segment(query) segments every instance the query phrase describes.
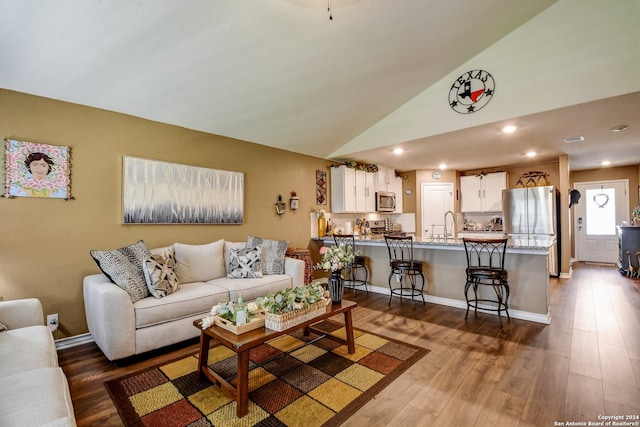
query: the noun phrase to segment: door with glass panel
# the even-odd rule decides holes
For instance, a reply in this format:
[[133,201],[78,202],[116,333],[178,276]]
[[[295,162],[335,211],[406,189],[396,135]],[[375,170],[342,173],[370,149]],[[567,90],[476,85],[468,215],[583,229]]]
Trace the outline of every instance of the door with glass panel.
[[618,262],[618,246],[616,226],[628,220],[628,180],[614,180],[610,181],[575,183],[574,188],[580,192],[581,198],[578,204],[573,207],[574,213],[573,217],[576,247],[576,257],[578,261],[613,263]]

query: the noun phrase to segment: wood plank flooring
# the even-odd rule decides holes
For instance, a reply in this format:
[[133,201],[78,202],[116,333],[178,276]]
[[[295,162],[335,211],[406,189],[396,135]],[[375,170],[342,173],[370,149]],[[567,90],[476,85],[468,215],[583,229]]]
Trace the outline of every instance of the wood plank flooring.
[[[389,306],[387,296],[357,290],[355,297],[349,290],[344,297],[358,301],[361,306],[354,310],[354,326],[427,348],[432,351],[346,421],[344,426],[506,426],[558,426],[570,421],[597,422],[599,415],[640,415],[640,280],[622,277],[614,267],[575,263],[572,279],[551,279],[551,325],[545,325],[514,319],[500,331],[496,316],[480,313],[464,321],[464,310],[442,306],[394,299]],[[79,426],[123,426],[119,416],[103,384],[105,380],[119,377],[196,350],[197,342],[193,341],[118,364],[108,361],[93,343],[58,351],[60,364],[67,376]]]

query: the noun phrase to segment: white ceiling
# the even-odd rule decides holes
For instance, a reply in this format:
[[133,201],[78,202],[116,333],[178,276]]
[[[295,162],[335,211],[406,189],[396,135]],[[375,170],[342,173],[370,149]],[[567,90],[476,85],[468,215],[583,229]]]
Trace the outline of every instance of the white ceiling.
[[[398,140],[401,131],[377,141],[373,149],[353,142],[442,80],[452,83],[449,75],[517,29],[526,27],[532,18],[556,4],[555,0],[514,1],[510,0],[331,0],[333,20],[328,19],[327,0],[101,0],[22,0],[0,2],[0,87],[127,114],[323,158],[383,164],[399,170],[433,169],[442,161],[459,170],[524,163],[523,152],[532,148],[540,154],[537,161],[568,154],[572,169],[595,169],[605,158],[615,165],[640,164],[640,92],[627,90],[596,93],[587,101],[546,111],[531,109],[532,114],[509,115],[474,126],[472,121],[438,134],[428,130],[408,139]],[[496,132],[503,122],[516,122],[518,143]],[[584,134],[585,143],[570,145],[562,144],[562,138]],[[404,157],[390,157],[390,148],[401,145],[408,151]],[[616,124],[629,124],[628,131],[613,133],[608,130]],[[639,9],[637,0],[615,0],[631,5],[631,10]],[[578,1],[559,0],[558,4]]]

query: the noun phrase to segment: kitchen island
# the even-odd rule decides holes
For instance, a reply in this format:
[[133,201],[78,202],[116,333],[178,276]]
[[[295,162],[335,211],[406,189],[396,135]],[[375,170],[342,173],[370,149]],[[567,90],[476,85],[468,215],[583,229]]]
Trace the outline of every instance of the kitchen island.
[[[548,263],[549,249],[554,243],[552,239],[526,240],[514,240],[510,239],[506,250],[505,268],[508,272],[511,292],[509,299],[509,313],[511,317],[542,323],[550,323],[549,300],[549,270]],[[423,262],[423,270],[426,280],[424,293],[427,302],[451,306],[466,309],[466,302],[464,294],[466,257],[462,239],[435,240],[414,236],[414,259]],[[388,279],[390,270],[388,253],[384,237],[380,235],[357,236],[355,243],[356,249],[366,258],[370,273],[370,291],[389,295]],[[311,244],[312,253],[317,254],[321,246],[334,244],[332,237],[313,238]],[[494,299],[493,290],[487,287],[481,287],[478,294]],[[392,304],[397,302],[398,297],[393,296]],[[392,286],[399,286],[392,277]],[[415,304],[422,304],[416,300]]]

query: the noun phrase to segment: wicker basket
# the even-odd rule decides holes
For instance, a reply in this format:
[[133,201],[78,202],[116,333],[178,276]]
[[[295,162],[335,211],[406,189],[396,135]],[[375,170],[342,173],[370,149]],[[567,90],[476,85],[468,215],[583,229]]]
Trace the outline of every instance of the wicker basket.
[[272,330],[281,331],[299,324],[325,313],[327,309],[327,303],[325,300],[321,300],[304,309],[294,311],[282,314],[278,314],[267,312],[265,314],[265,327]]

